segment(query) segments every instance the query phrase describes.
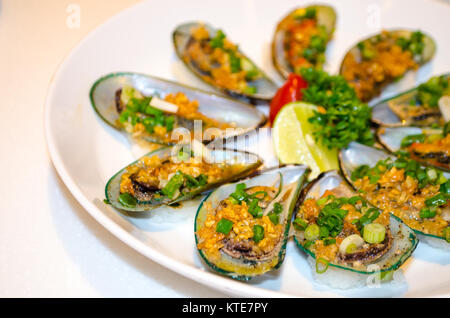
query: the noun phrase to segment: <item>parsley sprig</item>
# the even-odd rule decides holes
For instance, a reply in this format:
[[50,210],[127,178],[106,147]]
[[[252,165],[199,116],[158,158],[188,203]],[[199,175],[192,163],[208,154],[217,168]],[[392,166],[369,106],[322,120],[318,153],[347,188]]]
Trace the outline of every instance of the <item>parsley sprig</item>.
[[302,90],[303,96],[302,100],[313,104],[321,106],[327,111],[323,113],[316,111],[313,117],[309,118],[309,122],[315,125],[317,129],[315,130],[314,135],[316,139],[329,148],[344,148],[352,141],[357,141],[363,144],[370,145],[374,144],[374,137],[372,131],[368,128],[370,124],[371,110],[367,104],[361,102],[358,98],[353,88],[347,83],[343,77],[330,75],[323,71],[312,68],[303,68],[300,75],[308,82],[308,87]]

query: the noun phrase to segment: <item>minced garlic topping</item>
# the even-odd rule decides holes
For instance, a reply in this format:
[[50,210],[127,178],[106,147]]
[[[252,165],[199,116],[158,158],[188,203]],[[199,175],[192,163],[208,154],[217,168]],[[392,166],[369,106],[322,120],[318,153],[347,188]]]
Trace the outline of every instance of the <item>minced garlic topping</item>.
[[421,209],[426,207],[425,200],[434,196],[439,192],[439,185],[428,185],[418,191],[418,181],[410,176],[405,176],[404,169],[398,169],[395,167],[385,172],[375,185],[370,183],[369,177],[365,176],[364,178],[356,180],[355,184],[357,188],[366,191],[365,195],[369,202],[383,210],[393,213],[404,221],[410,227],[428,234],[442,236],[442,232],[448,223],[442,217],[440,208],[437,209],[437,215],[430,219],[422,219],[419,215]]
[[[238,242],[251,240],[253,236],[253,226],[258,225],[264,227],[264,238],[257,243],[254,243],[254,252],[257,254],[264,254],[272,251],[282,236],[283,226],[280,224],[275,225],[270,221],[269,217],[265,215],[260,218],[253,217],[248,211],[248,207],[245,201],[240,204],[234,204],[228,199],[224,199],[215,210],[209,201],[204,204],[207,211],[206,219],[203,227],[200,228],[197,233],[199,239],[198,248],[204,251],[210,258],[216,258],[220,256],[220,249],[225,246],[223,240],[226,238]],[[217,223],[223,218],[227,219],[233,222],[233,226],[228,236],[216,231]]]

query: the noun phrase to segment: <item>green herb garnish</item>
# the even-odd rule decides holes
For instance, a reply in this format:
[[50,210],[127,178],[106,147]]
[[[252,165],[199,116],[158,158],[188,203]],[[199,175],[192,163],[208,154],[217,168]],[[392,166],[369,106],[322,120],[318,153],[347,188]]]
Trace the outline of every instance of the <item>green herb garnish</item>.
[[212,48],[223,48],[224,40],[226,37],[222,30],[218,30],[214,38],[211,39],[209,43]]
[[448,75],[443,75],[430,78],[428,81],[420,85],[417,90],[417,94],[415,98],[410,101],[414,105],[419,105],[429,107],[437,107],[439,99],[444,95],[449,95],[450,91]]
[[177,171],[163,188],[162,191],[163,194],[172,199],[183,184],[184,182],[184,175],[181,171]]
[[308,224],[306,221],[301,218],[297,217],[294,221],[293,224],[294,228],[295,228],[300,231],[304,231],[307,228]]
[[347,210],[341,209],[342,205],[347,203],[347,198],[334,198],[322,208],[315,222],[320,226],[320,238],[324,238],[330,236],[335,237],[342,231],[343,227],[343,221],[348,212]]
[[424,39],[424,35],[423,33],[419,31],[414,31],[409,38],[401,37],[396,40],[396,44],[400,46],[404,51],[407,50],[411,52],[414,56],[419,55],[421,55],[423,51],[425,46]]
[[119,122],[123,124],[129,123],[133,126],[139,123],[143,124],[147,132],[151,134],[154,133],[154,128],[157,126],[165,127],[167,132],[169,132],[173,130],[175,122],[175,117],[172,115],[166,114],[162,111],[149,105],[150,104],[152,97],[134,97],[140,95],[137,91],[130,87],[127,86],[122,89],[122,95],[126,94],[126,96],[121,99],[128,101],[125,107],[119,115]]
[[126,192],[125,193],[121,193],[118,198],[118,202],[122,205],[126,207],[132,208],[136,206],[137,203],[137,199],[130,194]]
[[274,209],[267,215],[273,224],[275,225],[279,224],[279,217],[283,210],[283,208],[281,204],[277,202],[277,203],[274,204]]
[[412,178],[417,180],[419,184],[419,190],[430,184],[435,185],[444,183],[447,181],[442,171],[432,168],[423,168],[417,161],[404,157],[400,157],[395,159],[389,158],[378,161],[376,165],[371,168],[366,165],[362,165],[356,168],[352,173],[351,178],[353,182],[366,176],[369,178],[371,184],[376,184],[384,173],[394,167],[398,169],[404,169],[405,176],[409,176]]
[[436,214],[436,210],[431,208],[422,208],[419,214],[420,217],[425,219],[426,218],[433,218]]
[[316,112],[312,117],[307,120],[317,127],[313,134],[316,139],[329,148],[344,148],[352,141],[357,141],[363,144],[370,145],[374,144],[374,136],[368,126],[370,126],[371,110],[367,104],[361,102],[358,98],[355,91],[342,76],[332,76],[323,71],[312,68],[304,68],[300,70],[301,76],[308,82],[308,87],[302,90],[303,95],[302,100],[316,105],[320,105],[327,111],[324,113]]
[[254,225],[253,228],[253,241],[256,243],[260,242],[264,237],[264,228],[260,225]]
[[222,233],[223,234],[228,235],[231,230],[233,226],[233,222],[225,218],[223,218],[217,223],[216,228],[216,232]]
[[240,72],[242,70],[241,65],[241,58],[240,58],[236,55],[234,51],[230,50],[229,53],[229,59],[231,72],[234,73]]
[[404,148],[408,147],[412,144],[415,143],[422,143],[425,141],[425,137],[427,137],[423,134],[419,134],[415,135],[410,135],[403,138],[401,142],[401,147]]

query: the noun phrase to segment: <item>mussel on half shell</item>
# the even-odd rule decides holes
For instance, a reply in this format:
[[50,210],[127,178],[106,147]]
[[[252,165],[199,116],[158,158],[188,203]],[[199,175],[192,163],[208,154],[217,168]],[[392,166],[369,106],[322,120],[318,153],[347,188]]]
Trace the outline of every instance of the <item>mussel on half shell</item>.
[[341,64],[340,73],[350,84],[355,90],[359,98],[364,102],[368,102],[375,97],[379,95],[384,87],[401,77],[408,71],[416,69],[421,65],[427,62],[434,56],[436,45],[431,37],[419,31],[401,30],[387,30],[375,35],[367,38],[359,42],[348,51]]
[[438,245],[446,249],[450,249],[449,244],[444,242],[450,242],[450,211],[449,207],[450,181],[450,173],[443,172],[433,168],[422,166],[417,161],[402,157],[398,158],[384,150],[370,147],[352,141],[347,148],[341,150],[339,154],[339,161],[342,173],[348,182],[372,204],[380,209],[385,208],[398,217],[429,243],[434,246]]
[[314,67],[319,68],[325,63],[325,51],[327,43],[331,39],[334,32],[336,21],[336,13],[332,7],[324,5],[311,5],[303,8],[297,8],[288,13],[278,24],[275,31],[272,43],[272,60],[275,67],[283,78],[287,78],[290,73],[294,72],[298,72],[301,67]]
[[178,145],[171,147],[164,147],[149,153],[117,172],[108,182],[105,189],[106,200],[114,207],[124,211],[137,212],[148,211],[164,205],[172,205],[179,202],[190,199],[202,193],[215,188],[223,184],[244,178],[257,170],[262,164],[262,159],[254,154],[242,151],[223,149],[203,149],[201,154],[190,145]]
[[445,171],[450,172],[450,137],[443,135],[443,129],[437,128],[430,128],[407,126],[405,127],[380,127],[376,133],[378,141],[389,151],[393,153],[402,150],[408,152],[411,158],[421,163],[422,164],[432,166]]
[[384,100],[372,107],[372,121],[379,125],[388,127],[409,126],[417,126],[424,127],[432,125],[436,125],[443,126],[445,122],[450,120],[450,105],[440,107],[439,102],[441,96],[450,96],[450,76],[446,74],[439,76],[433,77],[426,82],[414,88]]
[[[191,138],[194,134],[197,122],[201,124],[198,129],[203,135],[196,139],[202,139],[205,143],[217,137],[223,138],[243,134],[254,129],[265,123],[266,118],[262,113],[250,105],[221,96],[177,83],[138,73],[112,73],[101,78],[95,82],[90,91],[90,97],[93,108],[102,120],[116,129],[125,130],[128,134],[155,144],[172,145],[180,141],[177,135],[171,135],[179,127],[184,139]],[[178,108],[175,113],[164,110],[166,106]],[[153,107],[155,101],[159,101],[157,107],[163,106],[162,110]],[[190,140],[182,140],[186,143]]]
[[206,23],[200,22],[190,22],[177,26],[173,33],[173,41],[176,53],[188,68],[191,71],[198,77],[215,88],[233,97],[241,98],[250,102],[269,101],[275,94],[278,88],[275,84],[261,69],[233,44],[229,41],[223,32]]
[[[323,173],[305,188],[297,206],[295,223],[298,219],[304,220],[306,227],[300,229],[293,224],[294,239],[298,247],[316,260],[316,272],[321,273],[318,267],[321,261],[335,268],[346,270],[359,274],[366,275],[378,272],[385,273],[397,270],[408,258],[416,248],[418,241],[413,231],[398,218],[375,208],[359,197],[360,195],[351,188],[340,173],[333,170]],[[342,205],[339,211],[348,213],[341,224],[341,229],[336,230],[334,242],[326,243],[327,238],[318,233],[312,242],[310,227],[329,226],[327,218],[332,211],[328,208],[339,201]],[[376,243],[368,243],[360,228],[369,218],[363,219],[372,213],[372,209],[379,212],[371,222],[386,223],[384,239]],[[319,209],[318,215],[312,212],[313,207]],[[336,241],[340,241],[337,248]]]
[[251,278],[279,268],[284,260],[286,244],[288,237],[292,213],[304,181],[309,171],[307,167],[300,165],[289,165],[278,168],[270,169],[254,177],[235,183],[223,185],[204,199],[199,207],[195,220],[195,237],[199,253],[208,266],[219,273],[240,280],[247,280]]

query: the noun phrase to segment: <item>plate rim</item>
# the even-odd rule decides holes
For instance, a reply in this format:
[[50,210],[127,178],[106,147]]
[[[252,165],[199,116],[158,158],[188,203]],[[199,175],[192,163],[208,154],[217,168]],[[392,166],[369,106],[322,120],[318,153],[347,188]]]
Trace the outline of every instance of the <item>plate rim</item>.
[[[289,298],[293,297],[302,298],[315,297],[304,293],[294,294],[271,290],[262,287],[254,286],[209,272],[207,268],[196,267],[173,259],[167,256],[134,237],[105,214],[86,198],[80,188],[71,176],[56,145],[55,137],[52,133],[52,124],[50,120],[54,95],[56,86],[72,58],[84,45],[90,38],[94,36],[118,17],[147,4],[147,1],[142,1],[116,13],[92,29],[68,51],[58,64],[50,79],[44,103],[44,132],[45,140],[50,159],[59,176],[71,194],[83,208],[101,225],[117,238],[134,250],[167,269],[205,286],[224,293],[230,297],[237,295],[245,297],[278,298]],[[327,298],[344,297],[338,293],[325,292]],[[437,295],[425,296],[423,297],[450,297],[450,292]],[[313,286],[315,281],[308,280]],[[89,97],[88,90],[85,95]]]

